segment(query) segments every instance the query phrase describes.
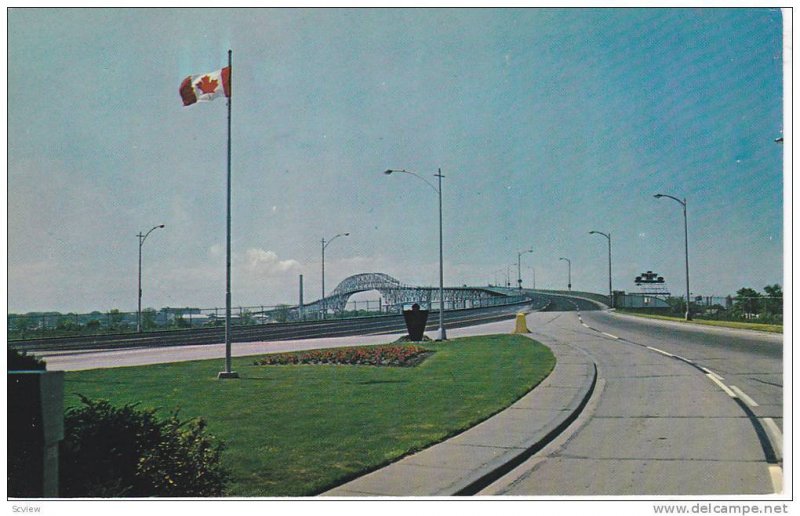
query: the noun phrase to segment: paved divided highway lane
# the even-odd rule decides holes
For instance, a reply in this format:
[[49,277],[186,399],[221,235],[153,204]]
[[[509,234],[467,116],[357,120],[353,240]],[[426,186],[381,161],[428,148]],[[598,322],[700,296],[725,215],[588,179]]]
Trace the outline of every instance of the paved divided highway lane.
[[711,372],[728,386],[762,418],[772,418],[782,428],[783,402],[783,335],[752,331],[735,330],[674,322],[664,322],[601,312],[584,312],[580,315],[585,323],[601,332],[609,333],[626,341],[645,345],[681,358],[687,359]]
[[[771,435],[765,420],[771,418],[777,427],[781,417],[782,345],[779,338],[745,333],[686,329],[633,320],[601,312],[530,314],[527,324],[533,333],[568,342],[592,355],[598,367],[598,384],[593,396],[580,418],[560,437],[536,455],[482,491],[481,495],[690,495],[771,494],[781,491],[780,435]],[[755,407],[736,392],[745,392],[759,404]]]

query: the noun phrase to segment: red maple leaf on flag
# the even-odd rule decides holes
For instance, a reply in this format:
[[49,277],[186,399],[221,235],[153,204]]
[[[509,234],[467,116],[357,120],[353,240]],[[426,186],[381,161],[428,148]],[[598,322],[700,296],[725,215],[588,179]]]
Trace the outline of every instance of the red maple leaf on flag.
[[203,94],[209,94],[214,93],[218,86],[218,81],[214,79],[213,81],[208,75],[204,75],[196,84],[196,88],[197,87],[201,90]]

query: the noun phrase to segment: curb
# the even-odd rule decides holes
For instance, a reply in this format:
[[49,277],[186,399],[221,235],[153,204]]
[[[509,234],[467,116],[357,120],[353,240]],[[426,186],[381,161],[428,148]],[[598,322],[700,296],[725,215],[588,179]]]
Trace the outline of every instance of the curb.
[[[543,428],[527,442],[524,450],[518,453],[510,453],[502,458],[497,465],[488,465],[480,470],[476,471],[472,477],[478,477],[471,481],[469,476],[463,483],[467,484],[451,494],[455,496],[469,496],[477,493],[521,464],[550,443],[578,418],[587,404],[593,393],[597,382],[597,371],[595,362],[591,362],[591,373],[587,376],[579,394],[579,401],[573,410],[565,411],[563,417],[553,420],[548,428]],[[445,496],[450,493],[440,493]]]

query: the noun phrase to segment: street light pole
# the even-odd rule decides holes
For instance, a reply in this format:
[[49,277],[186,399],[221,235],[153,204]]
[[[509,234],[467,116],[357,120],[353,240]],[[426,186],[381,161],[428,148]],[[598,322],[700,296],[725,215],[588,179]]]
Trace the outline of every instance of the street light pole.
[[439,210],[439,294],[440,298],[439,317],[439,328],[436,340],[443,341],[447,339],[444,321],[444,307],[443,270],[443,239],[442,194],[442,180],[445,176],[441,172],[440,167],[437,174],[433,175],[438,178],[438,188],[422,176],[410,171],[389,169],[383,173],[390,176],[393,173],[404,173],[412,175],[422,180],[435,190],[438,196]]
[[559,260],[563,260],[567,262],[568,264],[568,291],[571,291],[571,260],[567,258],[561,257],[560,256]]
[[521,264],[521,255],[524,254],[529,253],[533,253],[533,249],[528,249],[530,250],[520,251],[518,253],[518,264],[517,262],[518,270],[518,289],[521,290],[522,288]]
[[612,286],[612,272],[611,259],[612,255],[611,250],[612,245],[611,242],[611,233],[609,232],[608,234],[594,230],[589,232],[589,234],[596,234],[604,236],[608,239],[608,263],[609,293],[609,297],[610,307],[614,309],[614,300]]
[[686,305],[685,320],[691,320],[690,301],[689,270],[688,238],[687,202],[686,197],[682,200],[670,195],[662,194],[655,194],[654,197],[657,198],[667,197],[679,203],[683,207],[684,225],[685,247],[685,259]]
[[141,268],[142,260],[142,247],[145,240],[150,233],[156,229],[166,227],[162,224],[153,227],[146,233],[142,235],[141,230],[137,235],[139,240],[138,259],[138,299],[137,322],[137,332],[141,332],[141,302],[142,296],[141,277],[142,266]]
[[348,233],[338,234],[333,237],[326,242],[324,238],[321,240],[322,246],[322,269],[321,273],[322,283],[322,318],[325,319],[326,315],[325,287],[325,248],[334,240],[339,237],[344,236],[349,236],[349,231]]

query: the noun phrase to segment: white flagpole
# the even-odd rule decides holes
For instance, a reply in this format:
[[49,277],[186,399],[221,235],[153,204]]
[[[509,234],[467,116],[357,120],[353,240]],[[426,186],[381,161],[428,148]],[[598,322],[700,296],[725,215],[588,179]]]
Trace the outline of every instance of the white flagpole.
[[226,255],[226,303],[225,326],[225,345],[226,349],[225,368],[223,372],[218,373],[218,379],[233,378],[239,378],[239,374],[231,370],[231,114],[232,92],[232,51],[228,50],[229,84],[230,89],[228,98],[227,139],[227,207],[226,228],[227,232],[226,239],[227,246]]

